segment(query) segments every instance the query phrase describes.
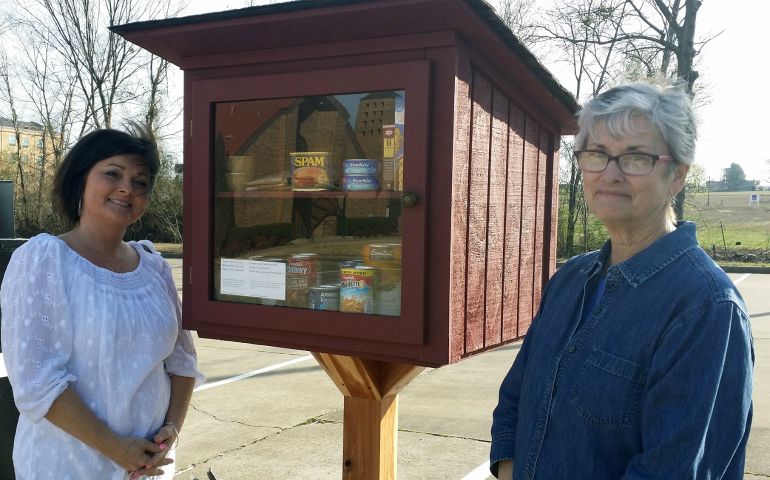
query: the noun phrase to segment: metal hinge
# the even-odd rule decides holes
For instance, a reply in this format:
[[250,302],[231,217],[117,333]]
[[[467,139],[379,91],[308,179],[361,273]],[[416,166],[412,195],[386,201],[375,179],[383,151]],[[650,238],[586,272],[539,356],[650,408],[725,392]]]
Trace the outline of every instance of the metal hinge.
[[193,122],[191,119],[190,124],[190,136],[192,139],[193,135]]
[[192,267],[190,267],[189,270],[189,284],[192,285]]

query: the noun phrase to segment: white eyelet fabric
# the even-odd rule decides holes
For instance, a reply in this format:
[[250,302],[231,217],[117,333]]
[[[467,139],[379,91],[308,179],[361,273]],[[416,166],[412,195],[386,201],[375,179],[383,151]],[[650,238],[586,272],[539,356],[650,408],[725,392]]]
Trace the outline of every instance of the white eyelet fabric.
[[[0,297],[2,309],[2,352],[17,407],[21,413],[16,433],[13,456],[17,479],[97,480],[129,478],[125,471],[105,456],[54,426],[44,418],[54,400],[69,385],[101,420],[118,435],[151,438],[163,424],[170,397],[170,375],[193,377],[198,387],[206,378],[197,368],[197,358],[191,334],[181,328],[181,307],[169,264],[157,254],[146,252],[140,243],[132,242],[141,259],[135,271],[119,274],[96,266],[69,248],[61,239],[41,233],[14,252],[3,280]],[[152,251],[151,243],[143,241]]]

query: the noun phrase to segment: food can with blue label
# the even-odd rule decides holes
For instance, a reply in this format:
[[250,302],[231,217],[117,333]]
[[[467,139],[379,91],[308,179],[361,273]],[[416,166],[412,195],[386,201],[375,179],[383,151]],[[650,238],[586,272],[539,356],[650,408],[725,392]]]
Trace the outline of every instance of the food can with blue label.
[[380,168],[380,162],[376,160],[362,159],[352,159],[343,161],[343,175],[378,175]]
[[374,267],[359,266],[354,268],[341,268],[340,312],[349,312],[370,314],[374,313],[374,291],[377,271]]
[[339,311],[340,305],[340,285],[338,284],[311,287],[309,290],[309,309],[316,310]]
[[343,190],[354,191],[374,191],[379,190],[379,183],[375,175],[345,175],[343,178]]

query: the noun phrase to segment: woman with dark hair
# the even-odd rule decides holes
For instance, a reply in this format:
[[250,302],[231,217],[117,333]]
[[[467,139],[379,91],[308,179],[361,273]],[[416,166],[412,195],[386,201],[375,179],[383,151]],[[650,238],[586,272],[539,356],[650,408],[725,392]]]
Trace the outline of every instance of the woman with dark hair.
[[[169,264],[157,254],[149,241],[123,243],[125,229],[139,221],[149,201],[159,166],[158,150],[151,135],[134,126],[134,135],[108,129],[88,133],[72,148],[57,171],[54,180],[54,202],[73,229],[58,237],[40,233],[14,252],[2,283],[2,345],[6,367],[20,416],[15,439],[13,457],[17,480],[37,478],[119,480],[164,474],[164,467],[173,463],[173,447],[181,430],[194,386],[206,380],[197,368],[197,360],[191,334],[181,328],[181,307]],[[172,478],[174,467],[170,467],[163,478]]]
[[678,86],[635,83],[615,87],[589,100],[578,115],[579,134],[575,137],[576,161],[582,171],[586,204],[606,227],[610,238],[600,250],[572,258],[551,278],[543,293],[539,308],[512,367],[501,385],[498,405],[493,414],[490,464],[492,473],[501,480],[568,479],[658,480],[683,479],[743,479],[746,447],[752,418],[753,341],[747,311],[739,292],[727,275],[699,247],[694,223],[677,221],[670,204],[683,185],[695,156],[696,120],[689,96]]

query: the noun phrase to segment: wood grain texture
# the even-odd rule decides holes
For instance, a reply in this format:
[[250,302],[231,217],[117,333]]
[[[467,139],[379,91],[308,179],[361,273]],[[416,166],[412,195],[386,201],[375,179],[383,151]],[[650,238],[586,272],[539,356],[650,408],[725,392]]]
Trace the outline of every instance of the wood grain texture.
[[548,132],[541,127],[540,131],[538,147],[538,175],[535,243],[533,269],[533,303],[532,318],[536,315],[539,305],[543,284],[543,272],[546,267],[546,259],[544,255],[545,231],[545,226],[546,222],[550,222],[550,211],[546,220],[546,203],[550,204],[550,198],[547,198],[546,193],[548,187],[547,166],[547,162],[549,146],[548,141],[549,137]]
[[472,72],[466,46],[461,45],[458,49],[455,86],[455,114],[453,160],[451,232],[451,256],[449,301],[450,305],[450,358],[460,358],[465,352],[466,280],[467,225],[468,211],[468,191],[470,148],[470,136],[472,105],[471,93],[472,87]]
[[484,340],[487,237],[488,203],[492,99],[493,90],[491,82],[479,73],[474,71],[472,96],[473,100],[471,135],[471,150],[469,192],[467,265],[466,320],[466,354],[483,348]]
[[521,246],[519,287],[519,314],[517,336],[523,336],[532,320],[533,302],[534,258],[536,229],[537,183],[539,127],[531,118],[526,117],[525,134],[522,195],[522,212],[520,246]]
[[377,361],[347,356],[313,352],[313,355],[344,396],[343,447],[343,480],[396,480],[396,456],[398,409],[398,393],[404,389],[406,385],[423,371],[425,367],[388,362]]
[[517,330],[519,295],[519,277],[521,218],[524,150],[525,116],[522,111],[511,102],[509,108],[507,180],[506,189],[506,213],[504,259],[502,328],[502,341],[512,340],[518,336]]
[[502,340],[502,312],[503,268],[505,237],[506,183],[507,171],[508,129],[508,113],[509,99],[500,91],[496,89],[493,91],[492,114],[491,151],[489,169],[488,219],[487,226],[486,291],[486,304],[484,348],[499,344]]
[[373,400],[346,396],[344,400],[343,431],[343,480],[396,480],[397,411],[398,401],[397,394],[381,400]]

